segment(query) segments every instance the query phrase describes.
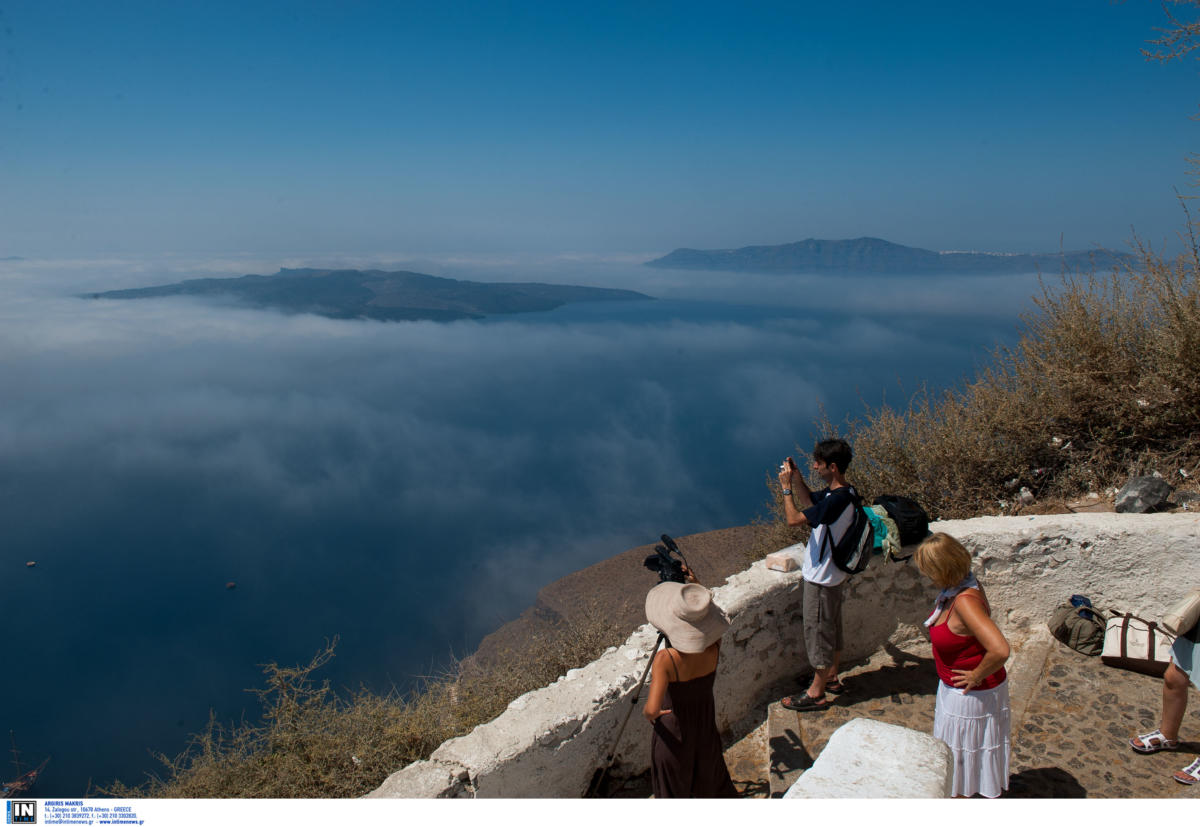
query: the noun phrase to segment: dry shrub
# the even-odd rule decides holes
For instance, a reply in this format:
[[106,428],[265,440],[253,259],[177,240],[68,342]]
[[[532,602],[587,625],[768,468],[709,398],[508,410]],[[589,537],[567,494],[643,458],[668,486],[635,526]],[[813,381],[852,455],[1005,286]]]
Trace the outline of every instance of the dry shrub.
[[352,797],[362,795],[378,786],[390,774],[416,760],[427,758],[440,744],[498,716],[517,696],[551,683],[568,670],[588,664],[610,646],[623,642],[626,633],[594,606],[578,622],[561,624],[551,632],[531,639],[520,651],[509,652],[492,667],[465,675],[458,669],[429,679],[406,697],[394,692],[383,696],[363,688],[342,698],[325,681],[316,683],[311,675],[334,656],[336,637],[306,665],[283,668],[274,663],[264,665],[265,687],[253,690],[263,705],[262,723],[243,722],[224,726],[211,717],[207,729],[190,737],[188,749],[176,757],[157,754],[165,772],[134,788],[119,781],[93,792],[117,797],[226,798]]
[[915,497],[936,518],[960,518],[1013,509],[1017,488],[1027,486],[1038,497],[1071,497],[1123,482],[1128,475],[1158,471],[1178,482],[1177,470],[1195,471],[1200,454],[1200,257],[1193,237],[1190,252],[1168,261],[1138,243],[1138,267],[1123,268],[1107,276],[1063,274],[1056,290],[1043,286],[1034,311],[1022,317],[1023,328],[1016,346],[995,350],[992,363],[964,387],[937,394],[921,391],[903,411],[883,406],[846,426],[857,456],[850,475],[863,494],[897,493]]

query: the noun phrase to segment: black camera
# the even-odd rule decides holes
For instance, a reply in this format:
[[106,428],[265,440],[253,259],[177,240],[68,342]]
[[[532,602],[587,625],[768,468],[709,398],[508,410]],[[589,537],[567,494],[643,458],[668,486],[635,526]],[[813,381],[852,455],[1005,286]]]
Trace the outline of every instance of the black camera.
[[[661,537],[663,544],[655,546],[655,554],[648,556],[644,561],[644,566],[659,575],[659,582],[670,582],[686,583],[687,579],[684,571],[685,562],[679,549],[674,540],[664,533]],[[676,555],[680,558],[676,560]]]

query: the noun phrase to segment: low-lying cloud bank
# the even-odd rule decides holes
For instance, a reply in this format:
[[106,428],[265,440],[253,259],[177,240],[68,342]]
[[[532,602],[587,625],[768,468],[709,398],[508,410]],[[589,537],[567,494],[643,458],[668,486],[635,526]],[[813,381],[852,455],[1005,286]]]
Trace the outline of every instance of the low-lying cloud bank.
[[[239,690],[257,682],[256,663],[305,660],[328,635],[342,635],[334,682],[405,685],[522,609],[545,582],[665,532],[681,534],[746,522],[765,498],[763,476],[797,441],[805,444],[821,403],[836,417],[902,379],[947,382],[969,369],[981,348],[1013,325],[986,296],[992,289],[1015,309],[1025,286],[971,283],[970,294],[939,283],[894,286],[856,282],[787,287],[709,274],[701,281],[613,262],[566,264],[557,281],[634,288],[667,297],[652,308],[577,310],[451,324],[350,322],[169,300],[110,302],[78,299],[79,293],[211,273],[270,272],[284,261],[257,268],[235,258],[224,262],[41,262],[0,262],[0,514],[6,527],[7,575],[0,589],[32,651],[31,674],[55,674],[54,652],[73,652],[73,681],[8,685],[0,693],[0,709],[46,709],[35,724],[38,739],[53,745],[115,713],[135,724],[113,737],[104,766],[126,775],[145,764],[145,748],[179,750],[184,732],[200,729],[210,704],[224,717],[255,710]],[[56,758],[62,779],[106,774],[92,765]],[[488,268],[474,261],[470,273],[452,262],[439,275],[484,278]],[[514,278],[548,280],[550,264],[510,271]],[[927,303],[924,316],[905,311],[899,295]]]

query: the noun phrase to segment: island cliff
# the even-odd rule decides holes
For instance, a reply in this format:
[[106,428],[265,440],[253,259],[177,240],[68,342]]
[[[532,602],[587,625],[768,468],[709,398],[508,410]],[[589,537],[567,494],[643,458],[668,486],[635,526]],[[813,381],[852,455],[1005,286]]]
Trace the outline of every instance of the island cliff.
[[450,321],[499,314],[548,311],[570,302],[650,300],[650,296],[627,290],[528,282],[490,283],[459,280],[406,271],[294,269],[284,269],[271,276],[249,275],[233,278],[208,278],[188,280],[172,284],[87,294],[91,299],[137,299],[182,296],[222,297],[250,307],[278,310],[289,313],[311,313],[337,319],[412,320]]
[[849,240],[829,240],[809,239],[787,244],[711,250],[680,248],[663,257],[646,262],[647,266],[673,269],[810,274],[963,275],[1012,274],[1098,268],[1105,269],[1134,261],[1130,255],[1103,250],[1032,254],[969,252],[940,252],[897,244],[878,238],[862,237]]

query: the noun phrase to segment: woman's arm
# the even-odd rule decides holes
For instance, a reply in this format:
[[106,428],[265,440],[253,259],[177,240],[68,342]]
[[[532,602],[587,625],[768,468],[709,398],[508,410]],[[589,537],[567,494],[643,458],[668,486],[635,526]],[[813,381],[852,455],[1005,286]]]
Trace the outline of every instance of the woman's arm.
[[953,609],[966,626],[971,635],[975,637],[985,649],[985,654],[978,666],[971,670],[952,670],[954,675],[953,684],[965,692],[975,688],[985,679],[1000,669],[1006,662],[1010,654],[1010,646],[988,613],[980,596],[964,592],[955,602]]
[[665,649],[659,651],[656,656],[651,669],[651,682],[643,714],[649,722],[653,722],[663,715],[671,713],[671,709],[663,709],[662,704],[665,698],[668,682],[668,667],[670,663],[670,656]]

